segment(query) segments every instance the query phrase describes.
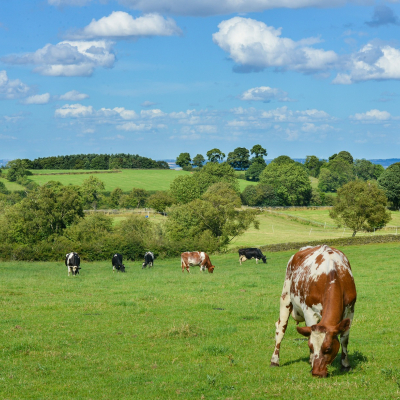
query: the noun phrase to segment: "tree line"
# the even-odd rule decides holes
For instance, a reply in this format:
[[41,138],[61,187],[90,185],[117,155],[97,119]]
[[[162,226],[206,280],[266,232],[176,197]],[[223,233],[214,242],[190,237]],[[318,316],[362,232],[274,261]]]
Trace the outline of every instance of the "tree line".
[[39,170],[43,169],[66,170],[80,169],[87,170],[107,170],[124,168],[131,169],[170,169],[166,161],[156,161],[150,158],[140,156],[131,154],[119,153],[121,154],[83,154],[47,157],[41,158],[37,158],[33,160],[25,159],[18,159],[8,162],[6,168],[13,170]]

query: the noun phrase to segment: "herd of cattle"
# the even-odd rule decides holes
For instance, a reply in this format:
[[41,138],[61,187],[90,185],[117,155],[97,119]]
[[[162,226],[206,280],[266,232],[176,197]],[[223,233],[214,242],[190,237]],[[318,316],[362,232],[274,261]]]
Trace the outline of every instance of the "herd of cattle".
[[[280,345],[286,330],[290,314],[297,324],[305,321],[306,327],[297,327],[297,331],[302,335],[308,338],[308,344],[310,351],[310,361],[313,376],[324,377],[328,375],[327,367],[331,364],[342,346],[341,363],[342,370],[350,370],[347,349],[351,324],[354,316],[354,308],[357,296],[354,280],[349,261],[341,251],[324,245],[314,247],[310,246],[302,248],[290,258],[286,270],[286,274],[280,301],[280,315],[276,323],[275,342],[275,347],[271,360],[271,367],[279,366]],[[182,271],[190,272],[189,266],[199,266],[201,271],[207,270],[212,274],[215,268],[206,252],[185,252],[181,254],[181,263]],[[266,264],[266,258],[258,248],[248,248],[239,250],[239,264],[249,259],[261,260]],[[68,268],[68,275],[78,275],[80,268],[80,259],[78,253],[72,252],[66,255],[65,264]],[[112,258],[113,271],[125,272],[125,267],[122,261],[122,255],[117,253]],[[154,256],[153,252],[146,252],[142,268],[152,267],[154,262]],[[338,338],[340,334],[340,344]]]

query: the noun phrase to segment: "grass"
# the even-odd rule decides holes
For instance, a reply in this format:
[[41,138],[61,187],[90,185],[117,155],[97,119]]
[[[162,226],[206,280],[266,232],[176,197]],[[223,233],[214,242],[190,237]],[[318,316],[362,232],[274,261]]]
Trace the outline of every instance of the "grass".
[[[177,177],[190,174],[191,172],[171,170],[148,170],[126,169],[116,173],[92,174],[96,177],[104,182],[106,191],[111,191],[118,187],[125,191],[129,191],[134,187],[154,191],[161,191],[168,190],[172,181]],[[58,181],[65,185],[71,184],[75,185],[79,185],[90,176],[87,171],[65,170],[35,170],[34,173],[38,175],[29,176],[29,179],[40,185],[52,180]],[[240,179],[238,180],[241,192],[247,185],[257,184],[255,182],[251,182]],[[86,172],[79,174],[43,175],[53,173],[80,172]]]
[[351,261],[358,292],[355,316],[349,343],[349,359],[354,369],[349,373],[340,373],[339,356],[330,368],[330,377],[326,379],[312,379],[308,362],[309,351],[306,342],[296,331],[294,321],[290,321],[281,349],[281,368],[269,368],[269,362],[274,346],[275,324],[279,314],[279,300],[287,262],[292,252],[272,253],[267,265],[248,260],[241,268],[235,254],[210,257],[216,266],[214,274],[200,273],[198,268],[192,268],[192,274],[181,274],[179,259],[157,260],[153,269],[141,270],[140,261],[127,264],[127,274],[112,274],[110,262],[82,263],[81,275],[69,278],[64,263],[37,263],[13,262],[0,264],[0,299],[2,306],[0,353],[0,398],[11,399],[242,399],[342,398],[344,391],[349,399],[387,399],[400,397],[399,334],[395,315],[400,306],[399,293],[400,270],[393,267],[398,261],[399,245],[389,244],[345,247],[345,252]]
[[4,178],[0,178],[0,182],[3,182],[7,190],[11,191],[24,190],[25,188],[17,183],[15,182],[11,182]]

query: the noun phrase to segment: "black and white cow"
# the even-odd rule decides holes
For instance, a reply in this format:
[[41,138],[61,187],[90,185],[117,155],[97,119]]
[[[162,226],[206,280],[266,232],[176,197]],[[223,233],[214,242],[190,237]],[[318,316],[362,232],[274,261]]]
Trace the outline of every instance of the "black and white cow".
[[239,257],[240,265],[246,260],[255,258],[258,265],[258,259],[262,259],[263,263],[266,263],[266,256],[263,255],[260,249],[256,248],[246,248],[244,249],[239,249]]
[[75,252],[71,252],[71,253],[66,254],[65,261],[65,265],[67,266],[68,270],[68,277],[70,274],[71,271],[73,276],[79,274],[80,266],[80,259],[79,255]]
[[151,252],[146,252],[144,256],[144,261],[142,265],[142,269],[147,267],[148,265],[149,267],[149,268],[153,266],[154,258],[155,258],[153,253]]
[[122,262],[123,258],[121,254],[117,253],[112,257],[112,259],[113,273],[116,269],[117,271],[118,272],[126,272],[124,264]]

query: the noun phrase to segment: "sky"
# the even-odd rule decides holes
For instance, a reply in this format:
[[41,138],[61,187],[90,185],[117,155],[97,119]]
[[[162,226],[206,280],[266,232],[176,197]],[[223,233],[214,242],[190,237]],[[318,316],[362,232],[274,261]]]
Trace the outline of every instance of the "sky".
[[357,158],[395,158],[400,156],[400,1],[345,0],[4,0],[0,2],[0,159],[28,158],[87,153],[131,153],[158,159],[174,159],[182,152],[189,152],[192,157],[216,147],[227,154],[237,148],[260,144],[267,149],[269,159],[283,154],[298,159],[312,154],[324,159],[344,149]]

